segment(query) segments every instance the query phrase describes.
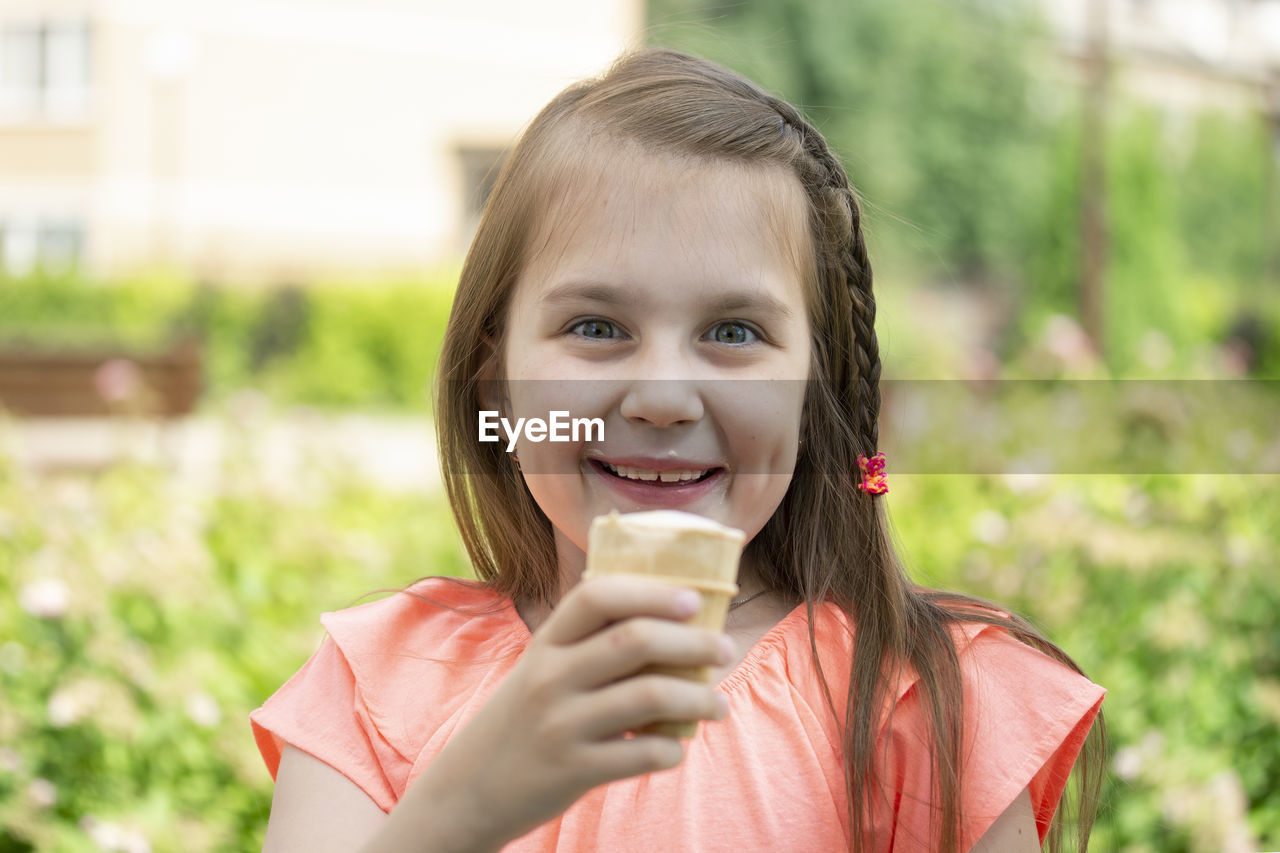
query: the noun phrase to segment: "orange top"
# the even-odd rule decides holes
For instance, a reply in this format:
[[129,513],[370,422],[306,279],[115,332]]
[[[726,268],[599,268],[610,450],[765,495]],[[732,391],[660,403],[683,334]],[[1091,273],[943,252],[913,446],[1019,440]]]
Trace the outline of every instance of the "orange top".
[[[730,697],[730,715],[721,722],[701,722],[680,766],[594,788],[561,815],[503,848],[509,853],[572,851],[732,850],[746,853],[796,849],[850,849],[840,739],[811,663],[806,610],[803,603],[766,634],[719,687]],[[255,739],[274,779],[285,741],[334,767],[388,811],[457,730],[468,722],[514,665],[531,637],[510,600],[482,587],[431,578],[411,590],[441,603],[478,611],[470,616],[402,594],[320,617],[330,636],[303,668],[250,717]],[[956,630],[966,701],[962,807],[962,849],[968,849],[1024,788],[1029,788],[1042,840],[1105,690],[996,628],[968,624]],[[929,754],[924,711],[908,676],[897,689],[895,712],[880,737],[893,794],[876,812],[876,851],[927,850],[931,809]],[[829,603],[815,609],[818,650],[834,697],[847,696],[852,637],[845,614]]]

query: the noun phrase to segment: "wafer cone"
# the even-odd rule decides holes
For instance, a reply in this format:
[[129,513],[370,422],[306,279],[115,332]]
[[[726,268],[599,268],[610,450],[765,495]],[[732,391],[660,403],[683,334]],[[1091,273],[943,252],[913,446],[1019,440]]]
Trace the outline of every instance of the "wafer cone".
[[[716,632],[723,632],[730,600],[739,591],[735,582],[746,536],[743,532],[696,515],[673,509],[625,514],[612,513],[594,518],[589,532],[586,577],[608,574],[626,574],[643,576],[659,582],[696,589],[702,596],[701,608],[688,622]],[[642,672],[671,675],[708,684],[712,680],[713,667],[674,667],[650,666]],[[656,733],[679,737],[693,737],[698,721],[662,721],[640,729],[644,733]]]

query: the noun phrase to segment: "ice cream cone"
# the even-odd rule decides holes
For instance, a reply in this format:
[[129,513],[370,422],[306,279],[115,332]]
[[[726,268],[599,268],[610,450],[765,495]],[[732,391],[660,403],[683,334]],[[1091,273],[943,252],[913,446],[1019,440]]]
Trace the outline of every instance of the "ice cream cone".
[[[696,589],[702,596],[701,608],[688,622],[716,632],[723,632],[730,600],[739,591],[735,582],[746,536],[741,531],[693,514],[674,510],[658,510],[626,514],[614,512],[594,519],[589,532],[586,578],[606,574],[626,574],[643,576],[659,582]],[[650,666],[642,672],[671,675],[708,684],[712,680],[713,667],[676,667]],[[680,737],[692,737],[696,731],[697,721],[661,721],[641,729],[641,733],[657,733]]]

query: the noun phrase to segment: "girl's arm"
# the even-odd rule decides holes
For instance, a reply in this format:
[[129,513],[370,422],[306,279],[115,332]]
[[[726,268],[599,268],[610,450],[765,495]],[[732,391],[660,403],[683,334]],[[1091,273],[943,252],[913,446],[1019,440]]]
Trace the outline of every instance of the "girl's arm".
[[1039,853],[1041,848],[1029,791],[1026,788],[983,835],[972,849],[971,853]]
[[269,820],[263,846],[264,853],[279,853],[332,849],[358,850],[385,822],[387,815],[356,785],[336,770],[305,752],[286,744],[279,764]]
[[685,623],[699,608],[696,592],[622,576],[609,576],[581,583],[568,592],[532,637],[520,660],[473,719],[456,733],[386,816],[361,789],[332,768],[296,749],[286,749],[280,765],[264,851],[344,851],[431,851],[435,853],[490,853],[561,814],[589,789],[615,780],[677,766],[684,757],[680,741],[660,735],[622,736],[658,720],[722,719],[725,711],[716,687],[667,676],[638,673],[648,665],[700,666],[726,664],[732,652],[724,637]]
[[262,853],[314,853],[318,851],[392,851],[429,850],[444,853],[479,853],[499,850],[503,841],[485,839],[482,833],[485,821],[481,814],[467,815],[468,804],[450,801],[446,792],[429,792],[426,785],[415,785],[395,811],[396,820],[392,820],[358,786],[329,765],[290,745],[285,745],[279,765],[270,816]]

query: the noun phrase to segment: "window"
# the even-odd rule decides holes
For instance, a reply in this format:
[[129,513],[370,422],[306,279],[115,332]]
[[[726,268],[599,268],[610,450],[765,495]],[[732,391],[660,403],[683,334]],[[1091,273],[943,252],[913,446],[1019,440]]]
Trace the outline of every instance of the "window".
[[20,218],[0,219],[0,266],[7,275],[20,278],[40,268],[57,274],[78,268],[82,260],[85,242],[83,225],[76,220]]
[[38,263],[48,269],[59,272],[75,269],[79,264],[82,256],[84,239],[83,227],[77,222],[56,220],[42,223],[37,232],[37,251]]
[[0,263],[7,274],[16,277],[21,277],[31,272],[35,268],[37,251],[37,237],[36,222],[25,219],[10,219],[0,222]]
[[82,117],[87,110],[90,79],[90,44],[89,25],[84,22],[41,22],[37,23],[13,23],[0,25],[0,119],[72,119]]
[[458,156],[462,174],[463,204],[463,226],[468,233],[474,230],[495,182],[507,152],[501,148],[465,147],[458,148]]

